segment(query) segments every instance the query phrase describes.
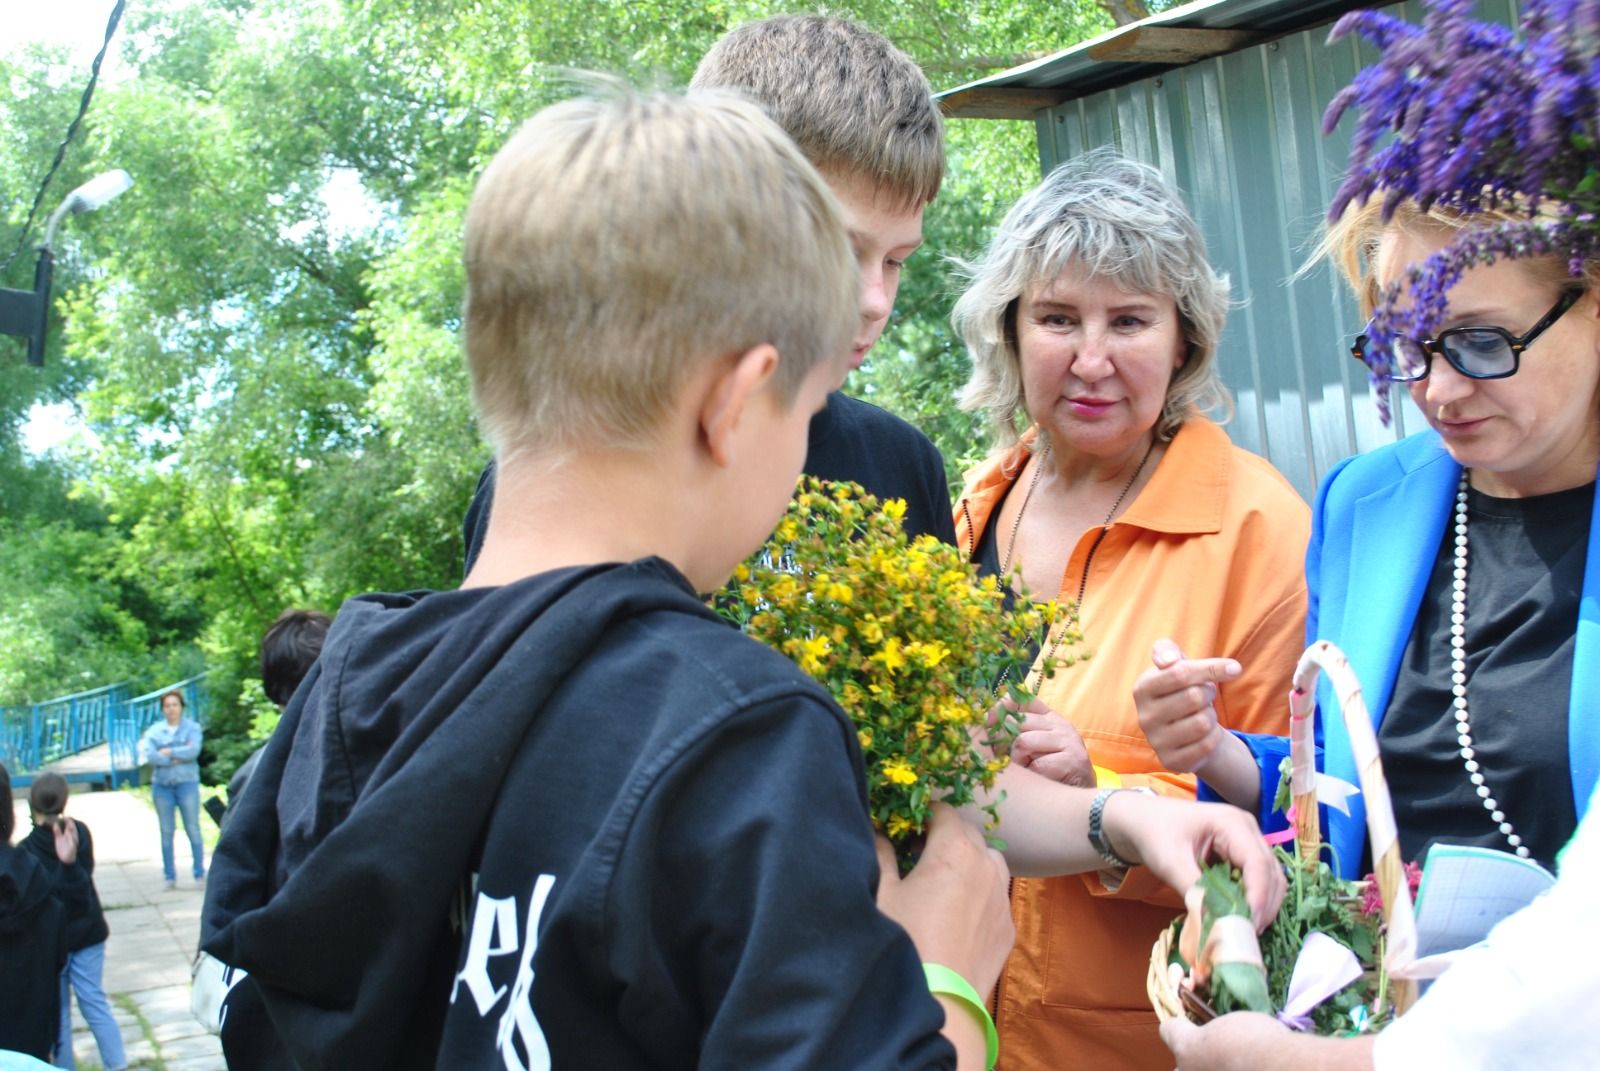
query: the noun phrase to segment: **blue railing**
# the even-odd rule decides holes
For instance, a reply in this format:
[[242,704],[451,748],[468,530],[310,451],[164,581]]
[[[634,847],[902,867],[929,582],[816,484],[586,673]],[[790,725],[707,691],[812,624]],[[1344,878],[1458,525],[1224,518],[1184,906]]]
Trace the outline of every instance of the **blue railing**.
[[52,763],[101,744],[109,744],[111,757],[107,770],[90,775],[92,780],[108,780],[113,786],[137,780],[137,740],[147,726],[160,717],[160,696],[175,690],[185,695],[187,715],[204,722],[203,674],[130,698],[131,685],[121,682],[27,706],[0,707],[0,758],[18,783],[28,783],[33,774]]

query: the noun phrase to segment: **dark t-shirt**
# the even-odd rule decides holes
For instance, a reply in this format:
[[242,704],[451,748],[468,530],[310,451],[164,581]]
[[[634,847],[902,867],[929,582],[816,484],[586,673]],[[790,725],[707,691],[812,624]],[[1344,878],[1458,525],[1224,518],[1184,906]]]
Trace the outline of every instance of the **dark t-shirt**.
[[872,404],[835,391],[826,407],[810,424],[804,473],[826,480],[855,482],[880,499],[901,498],[908,504],[903,524],[909,537],[928,533],[953,546],[956,540],[948,485],[940,452],[922,432],[905,421]]
[[[1548,866],[1577,827],[1569,784],[1568,723],[1575,636],[1594,490],[1594,484],[1528,499],[1502,499],[1469,490],[1466,644],[1468,706],[1476,761],[1494,798],[1535,859]],[[1420,862],[1429,843],[1440,841],[1512,850],[1480,799],[1463,764],[1452,705],[1449,637],[1455,526],[1451,515],[1379,734],[1385,776],[1391,785],[1403,857]]]
[[[942,455],[926,435],[905,421],[872,404],[836,392],[830,395],[828,406],[811,421],[804,473],[826,480],[854,482],[881,499],[900,498],[908,504],[903,523],[909,537],[930,533],[947,544],[955,544],[954,524]],[[486,533],[495,482],[495,466],[492,460],[482,473],[463,522],[466,573],[470,571],[480,551]]]

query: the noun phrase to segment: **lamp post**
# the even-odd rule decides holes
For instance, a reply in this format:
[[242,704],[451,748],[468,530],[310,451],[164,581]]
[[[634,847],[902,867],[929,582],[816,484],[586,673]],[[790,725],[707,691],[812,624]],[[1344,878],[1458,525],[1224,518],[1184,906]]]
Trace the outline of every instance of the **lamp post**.
[[49,218],[43,243],[39,246],[33,288],[29,290],[0,288],[0,333],[27,338],[27,363],[37,367],[43,365],[53,276],[53,243],[57,227],[66,215],[94,210],[123,193],[132,186],[133,181],[126,171],[119,169],[101,174],[73,190]]

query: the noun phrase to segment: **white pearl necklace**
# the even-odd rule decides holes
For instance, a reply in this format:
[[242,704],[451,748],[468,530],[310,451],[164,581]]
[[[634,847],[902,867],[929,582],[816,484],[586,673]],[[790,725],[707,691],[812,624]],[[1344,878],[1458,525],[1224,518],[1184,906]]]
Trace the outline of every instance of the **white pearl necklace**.
[[1518,857],[1529,858],[1530,852],[1494,797],[1476,760],[1468,710],[1465,643],[1466,603],[1466,585],[1468,558],[1468,472],[1463,469],[1456,498],[1454,532],[1454,561],[1450,636],[1452,689],[1460,754],[1471,783],[1486,810]]

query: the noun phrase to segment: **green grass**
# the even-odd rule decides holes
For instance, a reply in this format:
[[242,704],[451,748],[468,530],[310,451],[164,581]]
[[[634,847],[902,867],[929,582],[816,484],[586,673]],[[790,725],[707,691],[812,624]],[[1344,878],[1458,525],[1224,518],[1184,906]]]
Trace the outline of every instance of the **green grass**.
[[[167,1071],[166,1065],[160,1055],[160,1046],[154,1035],[152,1025],[129,994],[111,994],[110,999],[135,1019],[143,1037],[151,1046],[157,1055],[147,1058],[130,1062],[129,1069],[143,1069],[143,1071]],[[80,1064],[80,1068],[86,1067]]]

